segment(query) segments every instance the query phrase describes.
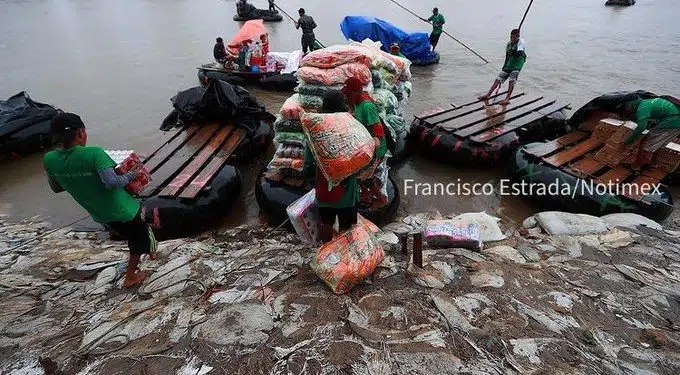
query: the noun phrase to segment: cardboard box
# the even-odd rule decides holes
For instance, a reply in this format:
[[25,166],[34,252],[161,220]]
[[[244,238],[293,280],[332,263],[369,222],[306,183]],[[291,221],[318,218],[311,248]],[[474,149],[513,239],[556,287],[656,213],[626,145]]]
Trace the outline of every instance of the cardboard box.
[[672,142],[657,151],[655,155],[655,162],[658,167],[665,170],[666,172],[671,173],[678,169],[680,166],[680,144]]
[[137,166],[141,167],[140,171],[132,181],[125,186],[125,188],[130,194],[135,195],[139,194],[151,181],[151,176],[149,172],[143,164],[138,156],[134,151],[130,150],[117,151],[115,150],[107,150],[107,152],[118,165],[115,168],[116,173],[120,175],[128,172]]
[[610,118],[606,118],[599,121],[595,127],[592,136],[604,142],[606,142],[625,122],[618,120]]

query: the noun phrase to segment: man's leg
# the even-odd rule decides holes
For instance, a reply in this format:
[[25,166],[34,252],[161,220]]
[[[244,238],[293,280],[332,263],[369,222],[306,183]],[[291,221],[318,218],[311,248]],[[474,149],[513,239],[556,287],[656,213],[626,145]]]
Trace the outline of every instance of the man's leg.
[[480,96],[478,99],[487,101],[491,96],[494,90],[500,86],[501,83],[497,78],[493,83],[487,94]]
[[307,47],[305,35],[303,34],[301,38],[301,42],[303,55],[306,55],[308,50]]
[[433,53],[434,52],[438,43],[439,37],[439,35],[433,34],[431,34],[430,37],[430,42],[433,48],[432,49]]
[[335,220],[336,214],[336,210],[332,208],[326,207],[320,207],[319,210],[320,222],[320,240],[324,243],[330,242],[333,237],[333,227]]
[[343,208],[338,211],[339,231],[342,232],[349,230],[354,225],[357,223],[357,209],[355,205],[351,207]]
[[514,88],[516,82],[518,77],[519,72],[518,71],[514,71],[510,73],[510,77],[508,85],[508,91],[505,99],[498,104],[505,105],[506,105],[510,103],[510,101]]

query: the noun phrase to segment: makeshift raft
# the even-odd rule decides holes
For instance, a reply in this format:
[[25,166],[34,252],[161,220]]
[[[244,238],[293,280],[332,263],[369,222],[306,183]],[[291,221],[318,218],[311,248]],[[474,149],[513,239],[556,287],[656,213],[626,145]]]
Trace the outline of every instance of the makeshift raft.
[[265,89],[275,91],[283,91],[292,92],[298,83],[295,74],[283,74],[279,72],[259,72],[230,70],[224,69],[221,64],[213,63],[201,65],[198,69],[198,78],[200,83],[204,85],[211,79],[221,80],[236,85],[258,85]]
[[142,215],[151,226],[159,239],[165,239],[189,236],[202,231],[218,223],[240,192],[241,182],[240,173],[233,164],[241,160],[267,148],[271,140],[271,127],[263,122],[259,131],[252,132],[242,127],[232,125],[220,126],[217,122],[201,126],[190,126],[180,129],[173,137],[158,148],[145,159],[144,164],[152,176],[152,182],[138,195],[142,201]]
[[[632,170],[629,166],[621,164],[614,166],[609,165],[600,152],[606,146],[606,138],[592,136],[595,125],[602,119],[619,117],[616,113],[598,111],[591,114],[590,118],[570,133],[548,142],[529,144],[517,151],[511,173],[517,180],[533,184],[569,186],[573,189],[572,194],[564,194],[561,189],[559,193],[548,196],[538,193],[533,189],[533,195],[544,203],[559,209],[596,215],[603,215],[613,213],[636,213],[657,221],[667,218],[673,210],[673,203],[671,195],[667,187],[661,183],[670,173],[668,168],[654,167],[639,171]],[[647,195],[643,189],[658,185],[658,191],[647,189]],[[613,187],[608,191],[604,189],[604,185]],[[674,141],[680,143],[680,139]]]
[[58,112],[58,108],[32,100],[28,94],[22,91],[5,100],[0,100],[0,163],[41,151],[45,151],[52,147],[51,120]]
[[411,126],[411,141],[425,154],[443,162],[469,165],[473,164],[492,165],[509,157],[521,144],[554,138],[567,132],[564,110],[570,105],[541,95],[518,92],[512,96],[509,105],[505,106],[494,103],[505,97],[508,92],[502,92],[491,97],[489,106],[479,99],[460,105],[452,104],[452,108],[429,110],[416,116]]

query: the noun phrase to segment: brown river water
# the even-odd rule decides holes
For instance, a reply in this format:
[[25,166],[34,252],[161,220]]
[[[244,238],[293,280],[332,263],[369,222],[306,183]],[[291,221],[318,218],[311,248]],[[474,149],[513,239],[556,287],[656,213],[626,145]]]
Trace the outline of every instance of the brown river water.
[[[178,91],[197,85],[196,66],[211,61],[214,38],[222,35],[227,41],[241,26],[232,20],[236,2],[213,0],[0,0],[0,97],[6,98],[24,89],[35,99],[81,115],[88,127],[89,143],[112,149],[134,149],[144,154],[169,137],[157,128],[171,108],[169,99]],[[604,0],[539,1],[535,1],[521,32],[527,46],[528,58],[517,88],[541,92],[570,102],[575,109],[599,94],[610,91],[644,89],[658,93],[680,95],[680,0],[639,0],[635,6],[624,8],[604,7]],[[487,65],[444,34],[440,42],[441,63],[434,67],[413,67],[414,94],[407,108],[407,116],[431,106],[460,101],[487,90],[502,63],[509,30],[517,26],[528,2],[523,0],[401,0],[405,6],[426,17],[436,5],[448,21],[444,28],[490,61]],[[39,155],[0,166],[0,213],[20,218],[42,215],[57,225],[66,225],[85,214],[67,194],[52,194],[47,185]],[[408,31],[429,31],[429,26],[387,0],[345,0],[338,3],[327,0],[281,0],[276,2],[292,15],[302,5],[318,24],[317,38],[327,45],[345,42],[338,26],[345,15],[372,15],[389,21]],[[414,212],[438,209],[441,213],[485,211],[515,222],[540,209],[528,199],[494,196],[437,197],[403,196],[402,210]],[[504,176],[504,169],[483,170],[448,166],[416,156],[392,170],[399,181],[409,177],[417,182],[496,182]],[[245,193],[226,216],[227,226],[261,220],[253,189],[256,172],[270,159],[267,155],[243,168]],[[298,49],[300,37],[289,20],[269,25],[272,52]],[[287,95],[252,89],[253,93],[266,104],[270,112],[277,112]],[[266,0],[252,1],[258,8],[266,8]]]

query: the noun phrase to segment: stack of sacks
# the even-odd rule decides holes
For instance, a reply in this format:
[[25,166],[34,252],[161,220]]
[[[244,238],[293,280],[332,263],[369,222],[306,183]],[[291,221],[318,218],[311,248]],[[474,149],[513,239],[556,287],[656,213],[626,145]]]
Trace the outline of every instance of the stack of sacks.
[[[369,40],[361,43],[352,42],[348,45],[338,45],[311,52],[302,59],[297,73],[299,84],[294,95],[287,100],[282,107],[278,118],[274,125],[276,133],[275,142],[280,146],[297,147],[304,148],[304,141],[300,119],[303,112],[318,112],[322,105],[322,97],[327,90],[341,90],[348,77],[355,77],[364,83],[364,91],[370,94],[375,101],[383,121],[394,140],[404,138],[408,130],[403,115],[405,106],[411,94],[411,81],[410,62],[406,59],[391,55],[379,49],[379,45]],[[290,169],[281,169],[282,162],[273,161],[264,176],[270,180],[281,181],[294,186],[299,186],[304,182]],[[274,159],[283,158],[278,149]]]

